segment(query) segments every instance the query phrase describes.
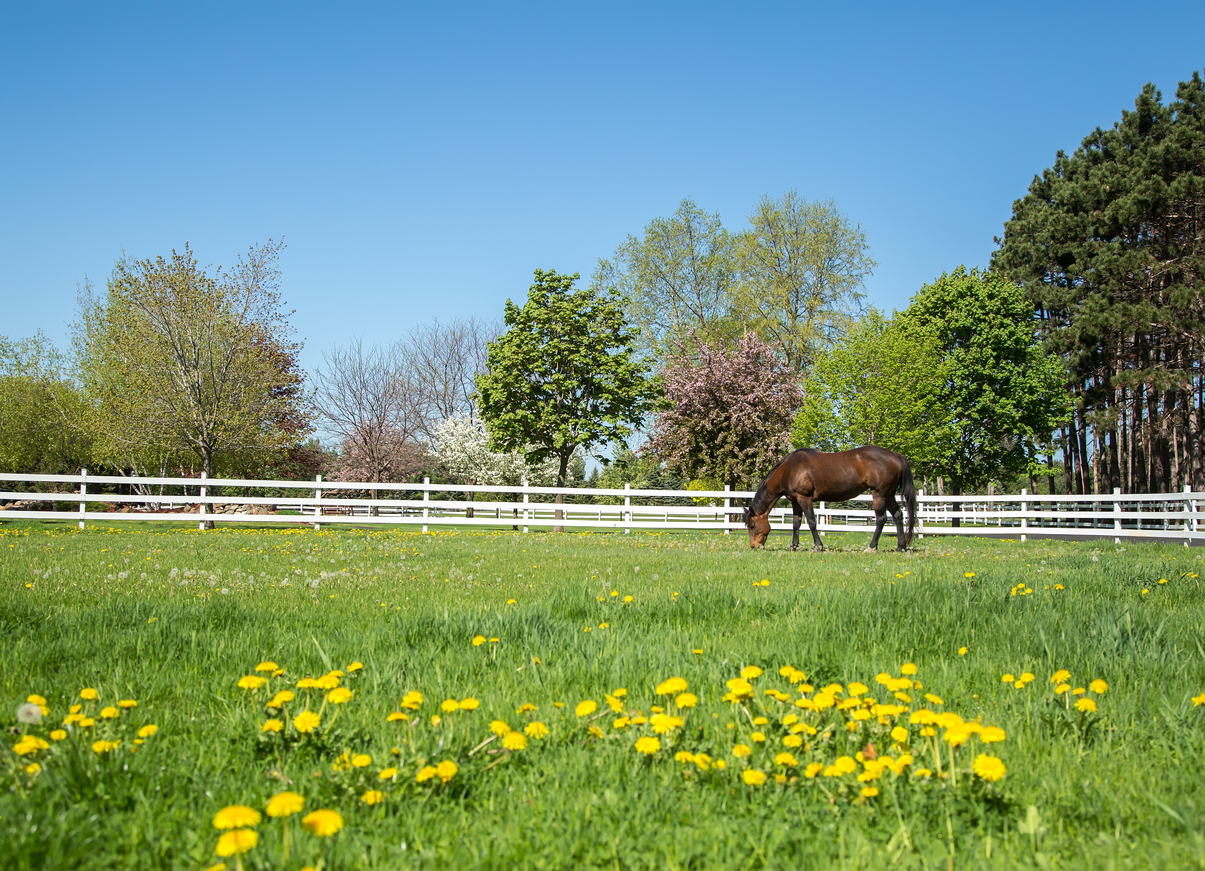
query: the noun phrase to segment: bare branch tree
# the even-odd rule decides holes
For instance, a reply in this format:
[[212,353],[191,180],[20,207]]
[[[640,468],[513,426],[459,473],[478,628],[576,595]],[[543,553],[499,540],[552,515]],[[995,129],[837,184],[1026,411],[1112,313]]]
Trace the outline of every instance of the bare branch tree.
[[498,321],[459,317],[443,324],[438,320],[413,328],[403,342],[405,365],[412,379],[419,419],[417,425],[427,445],[435,442],[437,429],[442,422],[455,416],[476,417],[476,375],[485,370],[489,343],[501,333]]
[[415,380],[407,362],[403,343],[365,348],[358,338],[346,349],[337,348],[324,354],[324,366],[316,374],[318,406],[325,430],[341,440],[344,454],[355,457],[354,469],[372,482],[394,481],[413,471],[414,443],[421,432],[422,419],[416,398]]

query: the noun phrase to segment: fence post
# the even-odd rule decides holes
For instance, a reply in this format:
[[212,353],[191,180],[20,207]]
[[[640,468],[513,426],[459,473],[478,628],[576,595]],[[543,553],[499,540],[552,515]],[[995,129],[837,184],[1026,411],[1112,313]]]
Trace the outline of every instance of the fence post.
[[1191,485],[1185,484],[1183,490],[1185,497],[1185,520],[1184,524],[1185,534],[1185,538],[1184,545],[1187,547],[1191,546],[1191,542],[1194,530],[1193,513],[1193,501],[1190,497],[1191,489]]
[[1113,492],[1115,499],[1113,504],[1114,508],[1114,520],[1115,544],[1121,544],[1120,532],[1122,527],[1121,522],[1121,507],[1120,502],[1116,501],[1116,497],[1120,495],[1121,491],[1120,487],[1114,487]]
[[522,532],[525,534],[529,532],[528,522],[530,517],[530,513],[528,508],[529,500],[529,494],[527,489],[529,485],[527,478],[522,478],[523,498],[523,516],[524,524]]
[[[425,534],[428,532],[428,528],[427,521],[429,517],[429,508],[425,505],[422,510],[423,523],[421,532]],[[429,490],[424,489],[422,498],[423,502],[429,502]],[[424,477],[423,481],[424,487],[429,486],[430,481],[429,477]]]
[[201,484],[199,488],[199,496],[198,511],[200,518],[198,529],[202,531],[205,529],[206,503],[204,502],[207,492],[207,488],[204,483],[208,477],[203,470],[200,475]]
[[[726,496],[724,500],[725,513],[724,518],[725,525],[724,530],[724,535],[730,535],[730,531],[728,528],[728,524],[731,520],[731,516],[728,512],[731,506],[731,497]],[[731,491],[731,485],[725,483],[724,490],[726,493]]]
[[322,474],[317,474],[315,480],[316,486],[314,494],[316,502],[315,507],[315,519],[313,526],[313,531],[319,531],[320,527],[319,519],[321,515],[321,507],[322,490],[320,489],[322,480]]
[[[625,495],[624,503],[625,507],[624,512],[624,520],[625,524],[631,524],[633,519],[633,513],[631,510],[631,499],[630,495]],[[625,534],[631,534],[631,525],[625,525]],[[630,491],[631,487],[631,483],[624,483],[624,489]]]
[[915,528],[920,539],[925,538],[923,523],[923,518],[922,505],[925,495],[924,489],[920,489],[917,494],[917,517],[915,521]]
[[[88,478],[88,469],[80,469],[80,529],[83,529],[83,498],[88,492],[88,484],[86,482]],[[1192,505],[1191,501],[1188,505]]]
[[1028,518],[1027,516],[1028,504],[1025,498],[1028,493],[1027,488],[1022,488],[1020,494],[1022,498],[1021,505],[1022,516],[1021,521],[1022,532],[1019,540],[1024,544],[1027,540]]

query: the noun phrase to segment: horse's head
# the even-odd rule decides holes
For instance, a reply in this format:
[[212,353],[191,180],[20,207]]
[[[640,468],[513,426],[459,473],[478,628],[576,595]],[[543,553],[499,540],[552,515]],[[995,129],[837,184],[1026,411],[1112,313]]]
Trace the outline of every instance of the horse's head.
[[746,507],[743,511],[742,520],[749,533],[750,548],[757,549],[764,547],[770,530],[770,524],[768,518],[768,511],[757,515],[752,514],[750,508]]

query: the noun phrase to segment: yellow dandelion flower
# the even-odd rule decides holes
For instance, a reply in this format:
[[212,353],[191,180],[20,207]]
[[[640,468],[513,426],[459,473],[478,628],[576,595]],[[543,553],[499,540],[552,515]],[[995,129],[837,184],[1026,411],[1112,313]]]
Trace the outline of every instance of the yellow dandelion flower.
[[415,777],[416,782],[423,783],[434,778],[437,774],[436,768],[432,766],[425,766],[420,768]]
[[575,715],[580,718],[588,716],[596,711],[598,706],[596,702],[592,700],[586,700],[579,703],[575,709]]
[[1103,679],[1095,679],[1089,683],[1089,689],[1094,693],[1099,695],[1108,691],[1108,685]]
[[336,811],[327,809],[320,809],[311,812],[302,818],[301,824],[305,830],[319,837],[328,837],[334,835],[343,828],[344,822],[340,813]]
[[655,691],[657,695],[672,695],[683,692],[689,687],[687,683],[682,677],[672,677],[662,682],[657,686]]
[[943,700],[939,697],[935,695],[930,693],[926,693],[924,697],[928,701],[933,704],[938,705],[944,705]]
[[509,734],[512,730],[510,726],[505,722],[500,720],[493,720],[489,725],[490,731],[497,735],[502,736]]
[[115,707],[111,706],[107,706],[101,710],[100,715],[102,718],[109,719],[114,719],[120,716],[119,710]]
[[549,733],[548,727],[543,723],[539,721],[533,721],[524,728],[524,733],[529,737],[535,739],[540,739],[546,737]]
[[968,648],[964,646],[958,649],[958,655],[965,656],[968,652]]
[[513,751],[524,750],[527,746],[527,738],[524,733],[512,731],[503,737],[502,742],[503,747],[508,750]]
[[459,702],[454,699],[445,699],[441,704],[441,710],[446,713],[454,712],[459,709]]
[[246,690],[255,690],[262,686],[267,680],[256,675],[248,675],[241,678],[238,682],[238,686]]
[[137,706],[137,701],[132,699],[125,699],[118,702],[118,707],[125,709],[131,709]]
[[472,642],[471,642],[473,646],[479,646],[483,645],[486,641],[485,637],[481,635],[477,635],[472,638]]
[[86,688],[80,691],[79,696],[82,699],[86,701],[95,701],[98,697],[98,692],[93,688]]
[[908,730],[901,726],[896,726],[891,731],[891,737],[896,744],[903,744],[907,742],[909,737],[909,733]]
[[1091,713],[1097,710],[1096,702],[1090,698],[1085,697],[1079,699],[1075,704],[1076,710],[1086,713]]
[[650,736],[645,736],[638,739],[634,746],[635,750],[646,755],[652,755],[657,753],[661,748],[661,744],[660,739]]
[[158,726],[154,724],[149,724],[140,728],[137,733],[138,737],[145,739],[156,734],[158,730]]
[[262,818],[260,812],[250,807],[242,805],[231,805],[222,809],[215,814],[213,821],[214,827],[218,829],[232,829],[249,827],[258,825]]
[[255,667],[254,671],[259,672],[275,672],[280,668],[277,663],[270,661],[263,661]]
[[369,789],[367,790],[361,795],[360,799],[365,805],[372,806],[384,801],[384,795],[381,791]]
[[121,742],[117,741],[98,740],[92,744],[92,749],[98,756],[110,752],[120,746]]
[[798,762],[795,756],[787,752],[778,753],[774,758],[775,765],[780,765],[788,767],[794,767],[798,765]]
[[379,771],[378,778],[381,780],[389,780],[395,778],[398,773],[398,769],[395,767],[389,767]]
[[261,725],[261,732],[267,732],[278,733],[282,730],[284,725],[282,721],[274,718],[270,718]]
[[764,673],[762,669],[754,665],[750,665],[743,668],[740,673],[740,677],[746,680],[750,680],[758,678]]
[[277,692],[271,700],[267,704],[268,708],[276,709],[295,699],[295,695],[292,691],[286,690],[282,690]]
[[51,730],[49,737],[55,741],[59,741],[64,740],[67,736],[66,731],[61,729]]
[[226,857],[238,855],[248,852],[258,844],[258,833],[251,829],[241,828],[226,832],[219,838],[216,848],[216,852],[219,856]]
[[900,670],[902,675],[913,675],[917,673],[918,669],[916,665],[910,662],[903,664]]
[[364,768],[371,764],[372,760],[370,754],[357,754],[350,759],[352,766],[359,768]]
[[1014,683],[1016,680],[1015,676],[1010,673],[1005,673],[1001,679],[1002,683]]
[[766,781],[766,774],[760,770],[752,769],[748,769],[742,772],[742,780],[746,785],[755,786],[762,786]]
[[1002,728],[993,726],[983,728],[979,735],[979,739],[985,743],[997,743],[1005,740],[1006,734]]
[[296,792],[285,791],[274,795],[268,802],[265,809],[268,816],[274,818],[280,818],[289,816],[301,811],[304,806],[305,798]]
[[871,786],[869,787],[865,787],[861,789],[861,795],[864,797],[869,798],[877,796],[879,794],[879,790],[875,787]]
[[445,760],[436,765],[436,774],[443,783],[449,782],[459,769],[456,763],[451,760]]
[[733,755],[739,758],[744,758],[749,756],[751,752],[751,748],[746,745],[738,744],[733,747],[732,751]]
[[822,763],[814,762],[807,765],[804,770],[804,776],[808,778],[814,778],[823,771],[825,767]]
[[993,782],[999,781],[1006,773],[1006,767],[1000,759],[984,754],[979,754],[974,761],[973,766],[974,773],[985,780]]
[[480,706],[480,702],[475,698],[470,697],[461,700],[459,704],[460,710],[469,711],[475,710]]
[[306,709],[293,718],[293,726],[299,733],[306,734],[312,732],[319,725],[320,721],[319,715]]

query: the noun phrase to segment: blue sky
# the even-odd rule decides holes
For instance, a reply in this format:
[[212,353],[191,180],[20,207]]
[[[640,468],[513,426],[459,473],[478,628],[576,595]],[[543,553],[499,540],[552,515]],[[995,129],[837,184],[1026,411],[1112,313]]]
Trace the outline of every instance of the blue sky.
[[505,298],[524,299],[534,267],[589,274],[598,258],[689,196],[736,230],[759,197],[796,188],[808,199],[831,198],[866,231],[878,267],[867,288],[871,303],[901,309],[922,284],[961,264],[985,266],[1013,202],[1060,149],[1072,150],[1095,125],[1110,126],[1149,80],[1170,100],[1177,82],[1204,66],[1205,3],[1073,4],[305,4],[3,4],[0,10],[0,335],[27,336],[39,328],[65,346],[79,282],[103,283],[121,251],[145,258],[190,244],[202,263],[228,264],[251,243],[284,236],[283,287],[311,368],[324,350],[358,336],[384,342],[435,316],[500,316]]

